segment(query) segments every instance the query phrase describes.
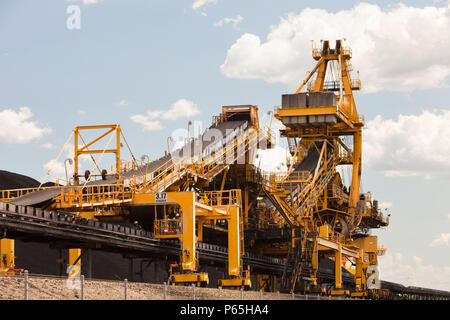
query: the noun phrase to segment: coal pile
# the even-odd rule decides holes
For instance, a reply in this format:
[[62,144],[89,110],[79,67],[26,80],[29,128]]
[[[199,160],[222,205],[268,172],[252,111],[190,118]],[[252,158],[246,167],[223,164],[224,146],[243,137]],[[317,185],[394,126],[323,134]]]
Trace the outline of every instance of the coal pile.
[[32,178],[22,175],[2,170],[0,170],[0,190],[14,189],[27,188],[32,188],[39,187],[40,183],[36,180]]

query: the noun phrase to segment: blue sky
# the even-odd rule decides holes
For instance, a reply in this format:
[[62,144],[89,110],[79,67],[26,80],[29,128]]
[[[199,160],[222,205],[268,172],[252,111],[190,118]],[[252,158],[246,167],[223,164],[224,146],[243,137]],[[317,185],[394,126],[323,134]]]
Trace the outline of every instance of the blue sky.
[[[221,0],[143,1],[137,0],[72,0],[2,0],[0,5],[0,142],[2,150],[0,169],[22,173],[41,180],[47,171],[45,165],[55,158],[75,125],[120,123],[136,157],[146,153],[151,158],[159,157],[167,148],[166,139],[176,128],[186,128],[188,120],[202,121],[204,128],[209,126],[212,116],[219,113],[222,105],[256,104],[264,114],[281,103],[281,94],[291,92],[313,64],[310,52],[310,40],[346,38],[352,47],[354,70],[360,70],[364,89],[356,95],[357,108],[366,118],[363,177],[363,192],[370,191],[392,214],[390,228],[377,232],[389,252],[381,261],[382,278],[412,285],[430,286],[450,290],[450,211],[446,205],[449,192],[450,166],[450,104],[449,78],[450,70],[450,8],[447,1],[370,1],[361,1]],[[71,16],[66,11],[71,4],[80,8],[80,29],[68,30],[67,19]],[[158,111],[173,110],[165,119]]]

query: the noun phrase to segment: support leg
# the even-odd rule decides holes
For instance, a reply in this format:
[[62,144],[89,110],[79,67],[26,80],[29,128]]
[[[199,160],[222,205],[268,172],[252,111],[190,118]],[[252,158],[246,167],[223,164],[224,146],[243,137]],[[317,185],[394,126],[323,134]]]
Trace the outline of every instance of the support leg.
[[12,275],[16,272],[14,272],[15,267],[14,244],[14,240],[12,239],[1,239],[0,242],[0,274],[7,275]]

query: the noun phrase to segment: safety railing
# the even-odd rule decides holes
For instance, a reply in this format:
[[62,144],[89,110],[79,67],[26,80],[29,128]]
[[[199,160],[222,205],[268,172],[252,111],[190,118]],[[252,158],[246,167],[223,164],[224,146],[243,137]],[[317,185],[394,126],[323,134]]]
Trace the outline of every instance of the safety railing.
[[352,54],[352,52],[351,48],[347,47],[343,47],[342,49],[341,47],[341,53],[345,56],[347,56],[351,58]]
[[[312,57],[317,60],[321,58],[324,54],[324,51],[322,47],[314,47],[312,50]],[[342,55],[351,58],[352,54],[352,52],[351,48],[347,47],[341,47],[340,52],[341,50]],[[336,54],[335,51],[336,53],[335,49],[328,48],[328,49],[325,53],[325,55],[332,54]]]
[[236,140],[227,144],[217,152],[205,158],[198,164],[201,169],[200,173],[206,177],[211,178],[216,175],[222,170],[224,169],[224,165],[232,164],[233,163],[240,158],[252,147],[256,147],[258,140],[258,132],[255,130],[247,130],[236,138]]
[[180,219],[158,219],[160,220],[155,220],[154,227],[154,233],[156,237],[161,236],[176,236],[182,234],[182,224]]
[[227,120],[227,118],[228,118],[226,114],[221,114],[217,116],[213,116],[212,121],[213,125],[218,125],[218,124],[223,122]]
[[184,158],[175,164],[172,160],[170,163],[166,163],[161,167],[160,171],[156,170],[153,171],[154,173],[149,181],[144,183],[142,190],[146,192],[160,192],[166,189],[170,186],[174,184],[180,177],[186,173],[188,169],[193,166],[188,162],[188,158]]
[[234,205],[241,206],[242,202],[242,195],[240,189],[231,189],[233,190],[215,191],[205,191],[203,194],[201,199],[203,204],[210,206],[223,206]]
[[353,153],[351,149],[347,147],[347,149],[345,148],[341,145],[338,146],[339,157],[339,161],[342,163],[351,163],[353,160]]
[[331,180],[334,174],[334,170],[338,163],[337,161],[337,157],[333,156],[328,159],[326,167],[322,165],[317,174],[318,174],[317,179],[305,185],[299,194],[297,194],[293,202],[298,204],[296,211],[301,216],[307,216],[311,214],[310,210],[306,210],[309,208],[312,208],[317,201],[317,199]]
[[311,173],[308,171],[290,171],[292,172],[272,173],[266,173],[262,175],[263,184],[270,190],[275,191],[282,191],[286,190],[286,187],[293,187],[297,185],[301,185],[308,182],[311,178]]
[[258,138],[258,132],[250,130],[246,130],[245,132],[239,135],[236,139],[222,147],[222,148],[204,158],[200,154],[189,156],[176,160],[176,162],[172,159],[153,171],[156,175],[152,175],[151,179],[144,183],[143,189],[147,192],[160,192],[172,185],[177,181],[185,174],[189,172],[195,175],[201,176],[205,178],[212,178],[222,171],[226,165],[234,162],[245,154],[252,145],[256,145]]
[[359,115],[359,119],[360,123],[364,124],[365,123],[365,119],[364,115]]
[[313,48],[312,51],[312,57],[317,60],[321,58],[320,57],[322,56],[322,50],[318,48]]
[[128,161],[122,161],[121,164],[122,171],[125,172],[134,170],[138,170],[141,169],[144,173],[147,165],[151,162],[147,161],[143,161],[137,160],[139,161],[130,160]]
[[14,200],[14,199],[19,198],[28,194],[31,193],[42,190],[55,189],[61,188],[59,187],[61,186],[51,186],[53,187],[27,188],[19,189],[1,190],[0,193],[0,197],[1,195],[0,201],[7,202]]
[[360,214],[362,218],[368,218],[381,222],[385,224],[389,224],[389,217],[384,215],[380,209],[376,210],[377,209],[367,207],[365,204],[364,204],[362,212]]
[[287,175],[284,179],[284,183],[301,182],[307,182],[311,177],[311,173],[308,171],[292,171],[291,173],[287,174]]
[[281,178],[278,177],[279,174],[273,173],[263,173],[262,176],[262,184],[264,185],[265,189],[271,192],[280,192],[284,191],[284,185]]
[[[98,185],[92,185],[81,187],[73,186],[61,188],[61,194],[57,201],[60,207],[66,208],[71,207],[83,207],[108,205],[125,202],[131,200],[135,192],[145,192],[149,193],[162,192],[175,183],[188,172],[194,175],[201,175],[207,178],[213,177],[222,171],[228,163],[233,163],[239,158],[243,156],[252,146],[256,146],[259,136],[257,130],[247,130],[218,151],[202,159],[195,159],[194,156],[181,158],[174,161],[173,158],[167,161],[157,168],[147,173],[142,177],[136,176],[129,180],[126,187],[122,184]],[[11,194],[5,194],[9,199]],[[27,192],[32,192],[36,189],[34,189]]]
[[[341,87],[340,81],[325,81],[323,84],[323,88],[321,88],[321,89],[329,91],[339,91]],[[350,81],[351,89],[354,90],[360,90],[361,86],[361,80],[359,79],[351,79]],[[318,83],[314,80],[312,80],[307,83],[307,87],[308,91],[312,91],[316,89],[316,83]],[[344,90],[344,86],[342,83],[342,87]]]
[[[340,82],[338,81],[327,81],[323,82],[323,88],[320,89],[331,91],[336,91],[340,90]],[[308,91],[312,91],[315,90],[316,84],[318,82],[314,81],[310,81],[307,83],[307,87]]]
[[104,185],[79,187],[74,186],[70,187],[61,187],[61,194],[56,201],[60,208],[81,207],[91,207],[108,205],[119,204],[131,200],[133,196],[132,190],[127,190],[123,184],[112,184],[108,185]]
[[336,185],[329,185],[327,190],[328,192],[327,194],[329,198],[334,198],[348,200],[349,196],[348,194],[344,192],[344,191],[340,186]]
[[359,90],[361,87],[361,80],[359,79],[352,79],[351,82],[351,89],[354,90]]

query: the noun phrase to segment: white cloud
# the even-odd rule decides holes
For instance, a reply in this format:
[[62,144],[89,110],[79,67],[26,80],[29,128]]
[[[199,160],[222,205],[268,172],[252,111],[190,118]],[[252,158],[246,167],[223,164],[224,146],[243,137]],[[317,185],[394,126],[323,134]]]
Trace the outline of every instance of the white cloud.
[[129,104],[126,100],[122,99],[119,103],[120,106],[128,106]]
[[261,150],[263,149],[258,149],[257,153],[257,157],[255,161],[255,165],[264,171],[269,172],[287,172],[286,158],[290,156],[288,150],[280,146],[276,146],[271,149]]
[[254,161],[254,165],[267,172],[285,172],[288,170],[287,163],[287,158],[291,159],[292,158],[289,152],[286,148],[281,145],[282,140],[280,134],[280,129],[284,129],[282,122],[271,116],[267,113],[260,113],[259,118],[260,127],[262,130],[266,130],[270,127],[272,135],[272,148],[268,149],[257,149],[257,157]]
[[163,129],[163,127],[158,119],[170,120],[174,120],[185,117],[187,118],[196,115],[200,113],[197,104],[193,102],[186,99],[180,99],[173,103],[169,109],[165,110],[160,110],[148,111],[146,115],[134,115],[130,117],[131,120],[144,126],[144,131],[152,131],[159,130]]
[[85,5],[94,4],[96,4],[104,0],[67,0],[70,2],[81,2]]
[[45,163],[43,167],[48,171],[49,170],[51,170],[51,172],[48,178],[46,179],[50,180],[54,180],[58,177],[63,177],[65,174],[65,170],[64,163],[59,161],[56,161],[56,159],[53,159],[46,163]]
[[393,205],[393,203],[388,201],[384,202],[381,202],[379,205],[380,208],[385,209],[390,209]]
[[36,121],[28,121],[34,116],[29,107],[24,106],[20,108],[18,112],[11,109],[5,109],[0,112],[0,143],[11,144],[20,144],[27,143],[33,140],[37,140],[41,138],[46,134],[52,133],[52,129],[40,127]]
[[179,118],[188,118],[196,115],[200,113],[200,111],[197,106],[197,104],[191,101],[184,99],[180,99],[171,105],[168,110],[164,110],[148,111],[147,113],[149,117],[154,118],[159,118],[167,120],[175,120]]
[[130,116],[130,119],[135,122],[144,126],[143,130],[146,131],[156,131],[161,130],[165,127],[163,127],[159,120],[150,120],[150,116],[138,115],[132,115],[134,116]]
[[172,104],[169,110],[163,111],[155,111],[163,113],[160,116],[161,118],[166,119],[173,120],[184,117],[190,117],[199,114],[200,112],[196,103],[193,102],[186,99],[179,99],[179,100]]
[[218,3],[216,2],[219,0],[197,0],[192,4],[192,8],[195,10],[199,9],[204,6],[211,3],[212,4]]
[[223,24],[229,24],[231,23],[234,29],[239,30],[239,23],[243,21],[244,18],[241,16],[239,15],[234,18],[231,18],[227,17],[218,21],[213,23],[213,26],[216,27],[221,27],[225,25]]
[[47,143],[40,145],[45,149],[51,150],[56,148],[57,147],[50,143]]
[[87,111],[82,109],[77,109],[77,114],[81,115],[82,116],[86,115]]
[[442,234],[437,235],[431,243],[430,246],[434,247],[439,246],[445,246],[449,247],[450,245],[450,233],[444,234],[446,233],[442,233]]
[[380,273],[380,279],[382,280],[394,282],[402,284],[406,286],[415,286],[443,290],[450,290],[450,267],[446,266],[434,266],[424,263],[422,258],[416,256],[412,257],[413,263],[408,263],[404,261],[404,256],[400,253],[393,253],[395,254],[386,253],[386,255],[379,257]]
[[[65,164],[66,160],[67,159],[74,159],[74,146],[72,143],[68,143],[63,151],[65,152],[66,158],[61,155],[59,159],[53,159],[44,164],[43,167],[46,171],[46,175],[50,169],[50,173],[46,179],[46,181],[51,181],[55,182],[58,178],[61,184],[63,184],[65,180],[65,165],[67,166],[67,172],[70,179],[74,171],[74,164],[73,160],[71,165],[69,161]],[[90,155],[84,154],[79,156],[79,172],[83,172],[87,169],[92,171]],[[55,146],[52,147],[55,148]]]
[[419,115],[399,115],[397,120],[384,119],[379,115],[372,120],[367,122],[366,128],[363,132],[363,145],[364,161],[366,165],[389,176],[422,176],[426,178],[442,177],[450,178],[450,110],[442,110],[438,111],[424,111]]
[[450,38],[450,3],[445,7],[432,7],[416,8],[402,4],[381,8],[376,4],[360,3],[349,9],[332,13],[322,9],[304,9],[298,14],[292,12],[281,18],[280,23],[272,27],[264,42],[259,36],[248,33],[241,36],[229,49],[221,70],[224,75],[231,78],[246,79],[263,79],[268,82],[280,82],[294,88],[300,84],[307,72],[313,65],[310,40],[333,40],[346,38],[353,51],[353,65],[356,71],[360,69],[364,92],[374,92],[382,90],[405,91],[440,87],[444,86],[446,78],[450,75],[450,41],[442,40]]

